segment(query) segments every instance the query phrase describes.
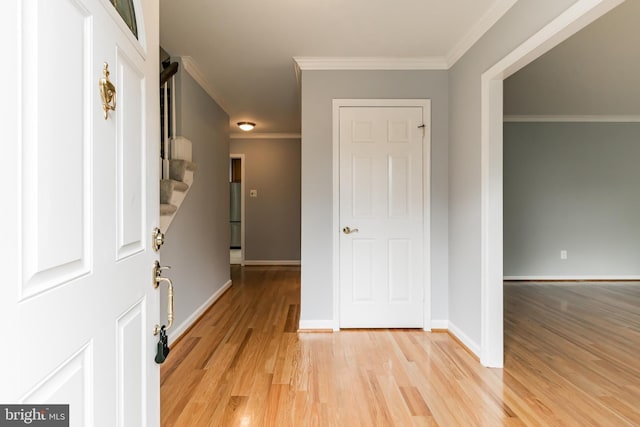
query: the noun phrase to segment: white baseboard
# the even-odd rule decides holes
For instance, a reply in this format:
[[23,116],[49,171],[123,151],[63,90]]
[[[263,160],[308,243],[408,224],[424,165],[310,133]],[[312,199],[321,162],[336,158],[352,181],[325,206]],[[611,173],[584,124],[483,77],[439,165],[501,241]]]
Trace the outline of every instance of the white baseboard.
[[448,320],[448,331],[452,334],[459,340],[474,354],[480,359],[481,346],[471,339],[459,328],[452,322]]
[[[300,320],[299,325],[299,330],[322,330],[331,329],[335,331],[340,330],[340,328],[335,326],[335,322],[332,320]],[[449,320],[431,320],[431,329],[449,329]]]
[[299,330],[338,330],[334,327],[336,323],[332,320],[299,320]]
[[181,337],[198,319],[210,306],[214,304],[227,289],[232,286],[232,281],[229,280],[219,289],[187,318],[179,325],[172,330],[169,339],[169,343],[171,344]]
[[596,281],[623,281],[636,280],[640,281],[640,276],[634,275],[596,275],[580,276],[576,275],[562,276],[547,276],[540,275],[536,276],[504,276],[503,281],[545,281],[549,280],[560,281],[587,281],[591,280]]
[[302,261],[298,260],[245,260],[243,265],[250,266],[300,266]]
[[432,329],[444,330],[449,329],[449,321],[447,320],[431,320],[431,329],[434,330]]

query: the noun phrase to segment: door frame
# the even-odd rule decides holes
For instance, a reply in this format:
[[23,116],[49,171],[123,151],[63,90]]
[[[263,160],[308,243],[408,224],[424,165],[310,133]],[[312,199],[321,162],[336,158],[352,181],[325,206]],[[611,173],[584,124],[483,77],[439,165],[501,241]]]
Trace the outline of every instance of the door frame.
[[229,153],[229,159],[240,159],[241,163],[241,262],[241,266],[245,265],[245,203],[245,173],[246,167],[245,158],[245,154],[237,154]]
[[333,250],[333,267],[332,271],[333,293],[333,331],[340,331],[340,198],[340,127],[340,108],[345,107],[422,107],[423,115],[423,123],[428,124],[423,139],[423,237],[424,280],[423,309],[423,330],[431,331],[431,232],[430,228],[431,220],[431,128],[431,99],[333,99],[332,108],[332,159],[333,207],[332,224],[333,236],[332,240]]
[[510,76],[614,8],[626,0],[578,0],[576,3],[499,61],[481,76],[481,349],[480,360],[483,366],[501,368],[504,364],[503,274],[503,94],[503,81]]

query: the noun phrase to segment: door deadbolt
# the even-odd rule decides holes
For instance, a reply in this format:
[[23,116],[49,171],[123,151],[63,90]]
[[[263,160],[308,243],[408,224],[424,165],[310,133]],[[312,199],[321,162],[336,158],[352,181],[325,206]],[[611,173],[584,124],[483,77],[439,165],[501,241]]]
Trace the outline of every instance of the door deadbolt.
[[164,243],[164,239],[165,237],[164,235],[158,227],[155,227],[152,234],[152,242],[153,248],[155,252],[158,252],[160,248]]

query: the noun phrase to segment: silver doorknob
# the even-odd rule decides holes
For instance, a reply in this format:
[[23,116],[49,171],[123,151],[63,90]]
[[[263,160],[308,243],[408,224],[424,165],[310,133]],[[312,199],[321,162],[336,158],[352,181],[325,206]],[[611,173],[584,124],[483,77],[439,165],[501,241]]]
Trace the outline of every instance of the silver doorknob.
[[343,231],[344,234],[348,234],[355,233],[359,231],[360,230],[356,228],[352,229],[349,227],[344,227],[342,231]]

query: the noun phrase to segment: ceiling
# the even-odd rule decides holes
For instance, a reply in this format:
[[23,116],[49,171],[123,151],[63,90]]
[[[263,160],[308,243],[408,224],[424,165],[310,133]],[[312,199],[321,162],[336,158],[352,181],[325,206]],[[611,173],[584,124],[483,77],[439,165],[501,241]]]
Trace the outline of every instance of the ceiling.
[[208,92],[229,115],[233,132],[237,121],[247,120],[258,123],[254,132],[300,134],[300,115],[298,87],[293,58],[301,58],[300,63],[317,65],[331,58],[336,67],[347,68],[358,58],[374,68],[448,68],[501,16],[514,4],[514,0],[220,0],[160,0],[160,45],[173,56],[190,57],[186,62],[202,80]]

